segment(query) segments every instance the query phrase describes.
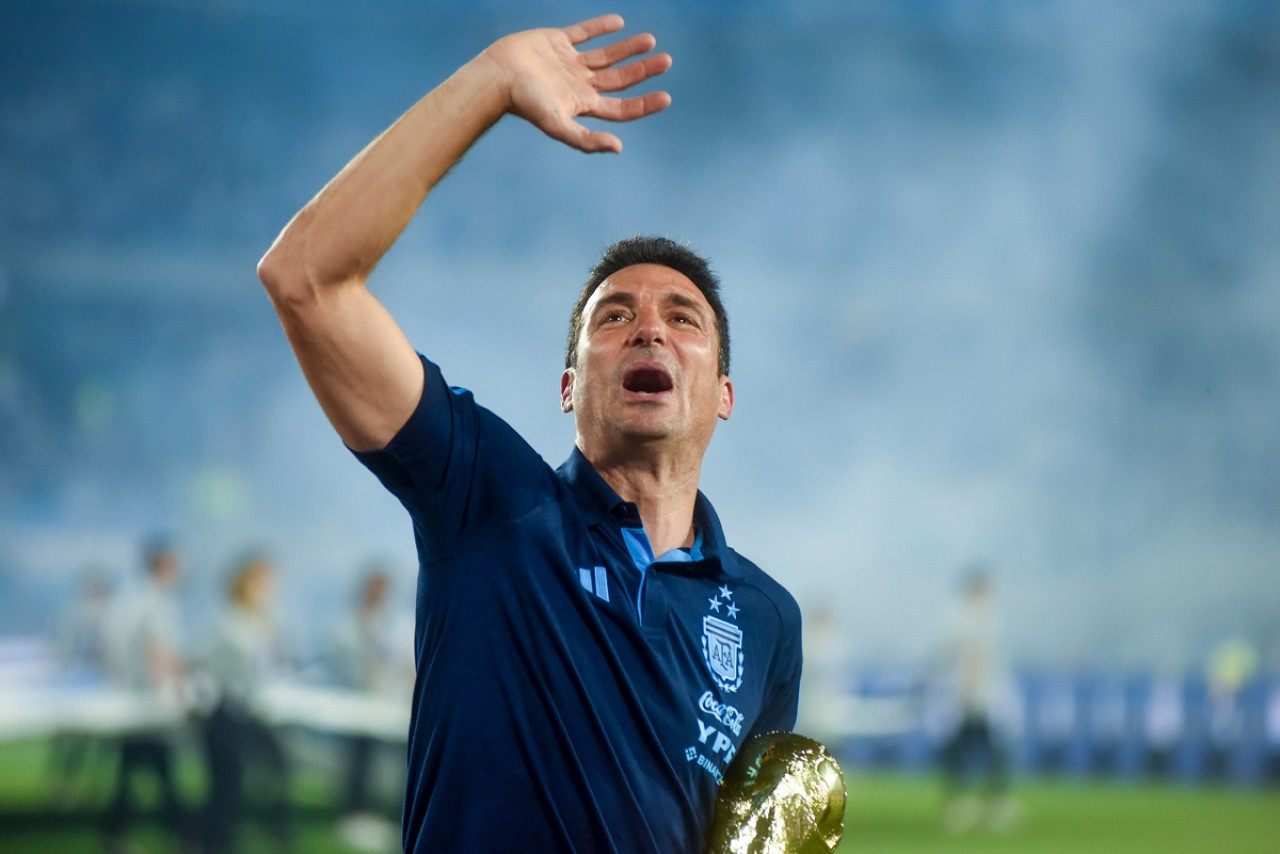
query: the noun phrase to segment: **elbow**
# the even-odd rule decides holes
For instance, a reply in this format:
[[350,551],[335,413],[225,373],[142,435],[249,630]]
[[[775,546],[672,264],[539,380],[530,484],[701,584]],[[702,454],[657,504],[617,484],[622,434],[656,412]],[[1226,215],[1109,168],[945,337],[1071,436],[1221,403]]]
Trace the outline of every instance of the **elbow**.
[[288,250],[278,240],[257,264],[257,275],[279,314],[295,313],[307,305],[315,303],[315,290],[305,274],[303,266],[290,257]]
[[348,270],[351,265],[340,259],[336,265],[330,253],[321,252],[319,258],[313,250],[316,241],[308,228],[298,228],[296,219],[276,240],[257,264],[257,275],[281,318],[303,320],[334,300],[339,294],[351,285],[364,285],[365,275]]
[[292,265],[288,264],[278,240],[259,261],[256,270],[259,280],[273,300],[291,288],[297,288],[295,283],[298,277],[290,270]]

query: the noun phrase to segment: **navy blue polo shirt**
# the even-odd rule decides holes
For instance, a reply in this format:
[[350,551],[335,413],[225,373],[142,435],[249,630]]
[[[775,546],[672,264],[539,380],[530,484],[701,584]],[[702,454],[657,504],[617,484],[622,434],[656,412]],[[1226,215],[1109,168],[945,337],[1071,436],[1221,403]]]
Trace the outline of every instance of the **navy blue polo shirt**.
[[475,402],[470,391],[447,387],[437,366],[423,359],[426,376],[422,401],[398,435],[381,451],[356,455],[409,510],[420,560],[415,638],[417,674],[409,739],[404,838],[406,852],[701,852],[720,778],[739,747],[754,733],[790,729],[794,724],[801,664],[799,608],[785,589],[727,546],[715,511],[700,492],[695,508],[696,546],[653,559],[635,505],[621,500],[576,448],[560,469],[553,469],[505,422]]

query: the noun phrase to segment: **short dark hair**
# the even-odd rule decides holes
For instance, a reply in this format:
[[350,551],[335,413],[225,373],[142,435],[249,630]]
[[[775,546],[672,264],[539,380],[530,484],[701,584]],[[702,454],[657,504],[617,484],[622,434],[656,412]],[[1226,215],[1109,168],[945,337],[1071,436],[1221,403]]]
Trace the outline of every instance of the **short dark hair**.
[[576,349],[582,326],[584,309],[591,296],[610,275],[624,268],[641,264],[655,264],[668,267],[685,276],[698,288],[714,312],[718,343],[718,369],[721,376],[728,375],[730,362],[730,341],[727,315],[720,294],[720,282],[707,260],[686,245],[664,237],[650,236],[635,236],[617,242],[608,247],[592,269],[573,309],[569,323],[565,367],[570,368],[576,365]]

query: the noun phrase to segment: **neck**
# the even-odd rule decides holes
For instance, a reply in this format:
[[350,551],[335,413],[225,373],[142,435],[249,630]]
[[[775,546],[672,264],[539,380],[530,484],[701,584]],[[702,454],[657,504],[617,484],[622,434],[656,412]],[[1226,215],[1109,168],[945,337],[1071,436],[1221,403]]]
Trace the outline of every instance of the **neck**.
[[578,444],[584,455],[600,475],[621,498],[637,505],[645,532],[655,555],[661,555],[673,549],[692,546],[695,537],[693,519],[701,466],[701,455],[682,454],[674,456],[649,452],[643,447],[622,452],[602,452],[584,447],[581,435]]

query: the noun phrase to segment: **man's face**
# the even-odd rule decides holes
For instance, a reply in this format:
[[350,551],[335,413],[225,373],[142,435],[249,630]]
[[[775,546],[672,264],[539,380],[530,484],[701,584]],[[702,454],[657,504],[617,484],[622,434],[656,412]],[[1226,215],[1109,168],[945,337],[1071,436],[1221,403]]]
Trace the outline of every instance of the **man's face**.
[[575,367],[566,370],[562,378],[562,409],[574,412],[584,451],[605,450],[618,441],[688,443],[701,451],[709,441],[717,418],[729,418],[733,403],[732,383],[718,372],[718,338],[713,310],[697,287],[685,275],[662,265],[640,264],[618,270],[597,288],[584,308]]

